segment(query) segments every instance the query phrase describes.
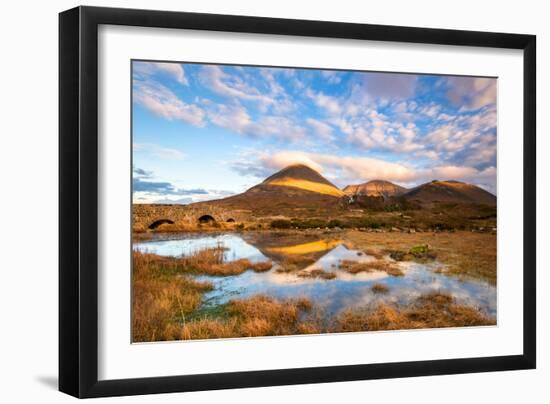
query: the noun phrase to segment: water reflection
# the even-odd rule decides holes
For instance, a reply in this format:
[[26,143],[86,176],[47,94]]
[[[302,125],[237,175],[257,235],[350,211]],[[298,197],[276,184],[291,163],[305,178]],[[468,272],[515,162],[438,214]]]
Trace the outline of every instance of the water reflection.
[[162,236],[146,241],[134,243],[134,249],[144,252],[148,252],[164,256],[177,256],[190,255],[200,250],[221,246],[226,248],[224,255],[225,260],[231,261],[242,258],[247,258],[254,262],[267,260],[266,256],[249,243],[245,242],[240,236],[232,234],[227,234],[209,235],[197,234],[195,235],[186,235],[185,238],[173,238],[163,239]]
[[[287,298],[306,297],[330,314],[349,308],[363,307],[377,302],[408,304],[422,294],[436,291],[450,293],[459,303],[477,306],[487,314],[496,315],[496,288],[486,282],[474,280],[465,280],[439,273],[433,272],[438,264],[421,264],[406,262],[397,263],[405,275],[400,277],[389,276],[385,271],[362,272],[351,274],[338,268],[342,260],[351,260],[359,262],[368,262],[376,259],[355,249],[343,240],[302,238],[247,234],[243,236],[236,234],[200,235],[188,236],[176,239],[161,240],[157,239],[136,243],[133,248],[168,256],[176,256],[187,255],[202,249],[222,246],[226,248],[225,257],[228,261],[246,257],[253,261],[273,260],[274,266],[270,271],[263,273],[248,271],[236,276],[224,277],[196,276],[201,280],[208,280],[214,283],[214,290],[205,295],[208,304],[220,304],[236,297],[244,298],[259,294],[264,294],[283,299]],[[310,271],[314,269],[319,269],[336,274],[334,279],[305,278],[297,275],[303,271]],[[390,288],[387,294],[376,294],[370,289],[374,283],[380,283]],[[289,272],[281,272],[283,264],[289,260],[296,265],[296,270]]]

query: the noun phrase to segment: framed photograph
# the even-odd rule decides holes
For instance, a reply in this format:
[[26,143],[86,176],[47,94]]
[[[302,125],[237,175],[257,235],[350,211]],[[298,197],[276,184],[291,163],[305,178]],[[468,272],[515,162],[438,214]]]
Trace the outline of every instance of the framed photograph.
[[432,375],[536,368],[535,199],[535,36],[525,35],[157,11],[80,7],[60,13],[60,260],[59,389],[78,398]]

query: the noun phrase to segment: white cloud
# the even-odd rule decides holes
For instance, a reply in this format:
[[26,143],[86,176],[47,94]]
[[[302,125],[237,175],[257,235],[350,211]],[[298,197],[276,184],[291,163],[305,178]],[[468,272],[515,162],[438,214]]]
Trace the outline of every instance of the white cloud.
[[177,149],[163,147],[159,145],[150,143],[133,143],[133,152],[141,152],[150,154],[160,159],[165,160],[181,160],[185,158],[185,154]]
[[437,104],[432,103],[432,104],[427,105],[420,109],[418,112],[427,116],[431,118],[435,118],[438,114],[441,108],[441,106]]
[[450,121],[454,119],[455,119],[455,117],[447,114],[445,113],[441,113],[437,118],[438,121]]
[[134,74],[147,76],[153,74],[157,72],[161,72],[167,74],[171,76],[178,82],[183,85],[188,85],[189,83],[185,73],[184,67],[180,64],[171,62],[167,63],[163,62],[134,62]]
[[429,176],[434,179],[451,179],[456,180],[460,179],[471,178],[478,174],[478,170],[472,167],[458,166],[439,166],[429,170]]
[[307,124],[310,125],[314,132],[314,136],[318,136],[325,140],[332,140],[333,128],[324,122],[311,118],[307,118],[306,121]]
[[496,79],[484,78],[462,77],[451,77],[447,79],[448,90],[447,94],[450,101],[457,106],[462,108],[465,110],[476,110],[489,105],[496,104],[497,88],[496,83],[497,85]]
[[[372,179],[385,179],[400,182],[406,182],[413,181],[415,177],[415,171],[403,165],[377,159],[364,157],[338,156],[298,151],[285,151],[272,154],[259,153],[245,165],[242,161],[238,166],[238,172],[245,174],[247,167],[257,167],[249,172],[253,175],[259,177],[266,177],[276,171],[293,164],[304,164],[320,172],[329,178],[336,180],[342,185],[355,181],[366,181]],[[263,170],[257,170],[259,166]]]
[[305,90],[305,95],[309,98],[319,107],[323,109],[330,115],[338,115],[342,109],[341,102],[335,97],[330,96],[326,95],[321,92],[315,92],[309,88]]
[[216,104],[214,107],[208,110],[208,117],[212,123],[223,128],[229,129],[238,133],[244,133],[246,128],[252,124],[252,120],[247,111],[244,107],[238,105]]
[[181,194],[168,192],[160,193],[150,192],[134,191],[133,196],[133,203],[147,203],[170,204],[182,204],[182,205],[199,202],[224,198],[233,195],[235,192],[216,190],[205,190],[202,192],[194,193],[190,192],[185,194],[185,197],[181,197]]
[[281,151],[273,154],[266,152],[245,155],[242,159],[234,164],[233,168],[243,175],[253,176],[261,180],[283,168],[295,164],[304,164],[316,170],[341,187],[346,185],[360,183],[375,179],[391,181],[408,187],[412,187],[435,179],[444,180],[457,180],[477,184],[492,192],[496,189],[496,170],[494,166],[481,170],[469,166],[447,165],[436,166],[429,168],[417,168],[394,162],[390,162],[373,158],[349,156],[339,156],[299,151]]
[[258,102],[261,108],[265,109],[270,105],[274,104],[274,99],[259,92],[256,88],[252,87],[248,84],[239,76],[226,73],[221,67],[217,66],[208,65],[202,67],[200,74],[200,79],[203,84],[215,92],[226,97]]
[[169,89],[160,83],[150,80],[145,81],[139,80],[134,80],[133,85],[134,95],[134,100],[157,115],[169,120],[180,120],[195,126],[204,126],[204,120],[205,114],[201,107],[193,104],[188,104],[182,101]]
[[437,152],[439,159],[457,164],[471,166],[481,166],[485,167],[495,164],[496,154],[496,109],[487,107],[474,114],[459,115],[450,119],[438,120],[432,130],[422,138],[424,148]]
[[419,150],[423,148],[422,144],[416,141],[418,128],[411,122],[406,123],[397,120],[391,119],[373,109],[365,111],[359,116],[346,121],[344,120],[339,122],[340,129],[346,128],[347,141],[365,150],[383,150],[395,153],[408,153]]
[[217,104],[208,110],[208,116],[211,122],[216,125],[239,134],[255,137],[270,137],[282,139],[293,142],[298,141],[302,141],[307,135],[306,129],[291,119],[283,116],[269,115],[260,116],[258,120],[254,121],[250,116],[244,107],[237,105]]
[[412,123],[410,123],[405,126],[401,126],[399,129],[400,134],[403,138],[404,139],[408,141],[411,141],[415,138],[416,134],[415,128],[417,127]]
[[154,66],[159,70],[167,73],[173,76],[180,84],[185,85],[189,84],[185,74],[184,68],[181,64],[169,63],[154,63]]
[[328,83],[333,85],[335,84],[339,84],[342,80],[338,72],[334,71],[324,70],[322,72],[321,70],[321,75],[325,78]]

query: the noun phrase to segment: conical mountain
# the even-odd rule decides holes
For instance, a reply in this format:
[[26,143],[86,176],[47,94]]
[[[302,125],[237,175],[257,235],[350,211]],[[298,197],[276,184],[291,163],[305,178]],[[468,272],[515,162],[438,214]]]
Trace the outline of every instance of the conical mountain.
[[475,185],[452,180],[444,181],[435,180],[421,185],[410,190],[402,195],[407,199],[424,205],[437,202],[452,203],[468,203],[490,205],[496,205],[496,196],[489,192]]
[[385,199],[391,197],[399,196],[406,192],[407,189],[388,181],[380,180],[373,180],[362,184],[354,185],[350,185],[346,186],[343,190],[347,195],[363,195],[371,197],[384,197]]
[[336,208],[341,202],[341,197],[346,195],[333,184],[312,168],[302,164],[298,164],[286,167],[272,175],[259,184],[249,189],[243,193],[216,201],[200,202],[204,204],[213,204],[227,208],[251,210],[259,214],[277,214],[283,210],[296,208],[313,209]]
[[287,167],[272,175],[265,180],[259,185],[268,186],[276,186],[289,187],[336,197],[341,197],[345,194],[333,184],[312,168],[302,164],[287,166]]

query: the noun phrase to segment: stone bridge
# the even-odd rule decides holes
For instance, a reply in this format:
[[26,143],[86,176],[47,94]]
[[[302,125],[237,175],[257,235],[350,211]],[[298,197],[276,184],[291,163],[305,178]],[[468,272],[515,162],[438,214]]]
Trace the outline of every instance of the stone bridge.
[[163,205],[141,204],[135,204],[132,209],[133,221],[133,225],[134,229],[153,229],[164,223],[171,223],[183,225],[195,225],[200,223],[217,222],[242,222],[247,220],[250,216],[250,211],[244,210],[230,210],[208,204],[178,205]]

